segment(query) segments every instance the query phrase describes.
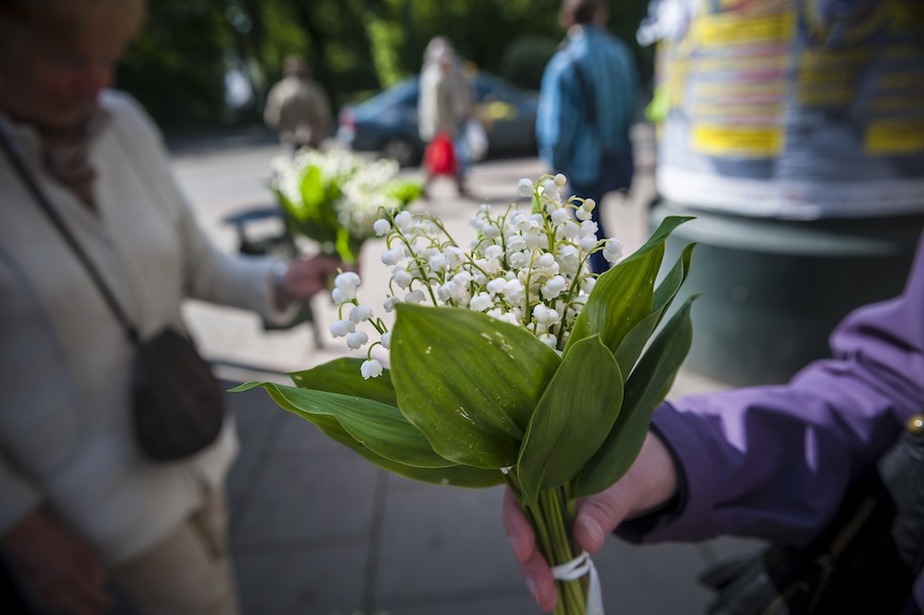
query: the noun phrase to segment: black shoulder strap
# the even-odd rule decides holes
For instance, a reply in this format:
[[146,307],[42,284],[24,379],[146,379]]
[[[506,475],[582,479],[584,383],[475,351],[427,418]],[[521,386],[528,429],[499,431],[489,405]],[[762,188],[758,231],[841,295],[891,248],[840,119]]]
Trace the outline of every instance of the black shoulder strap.
[[137,345],[141,341],[137,330],[131,322],[113,294],[92,262],[64,222],[21,159],[16,153],[10,139],[4,130],[0,129],[0,144],[11,164],[28,190],[86,270],[91,279],[97,287],[110,309],[125,331],[127,336],[132,343]]

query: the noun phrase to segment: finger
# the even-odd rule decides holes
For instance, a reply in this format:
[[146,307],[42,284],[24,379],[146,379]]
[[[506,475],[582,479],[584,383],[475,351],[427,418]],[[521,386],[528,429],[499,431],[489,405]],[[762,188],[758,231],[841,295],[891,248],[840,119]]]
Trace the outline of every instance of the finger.
[[557,591],[552,573],[545,559],[537,550],[533,550],[531,556],[519,565],[519,569],[527,587],[536,603],[542,611],[549,612],[553,611],[557,603]]
[[502,515],[504,529],[517,561],[522,563],[528,560],[535,550],[535,533],[523,513],[513,493],[507,488],[504,495]]
[[620,501],[617,494],[612,491],[607,491],[578,502],[574,528],[574,537],[579,546],[590,553],[596,553],[603,548],[606,538],[624,518],[624,507],[620,505]]

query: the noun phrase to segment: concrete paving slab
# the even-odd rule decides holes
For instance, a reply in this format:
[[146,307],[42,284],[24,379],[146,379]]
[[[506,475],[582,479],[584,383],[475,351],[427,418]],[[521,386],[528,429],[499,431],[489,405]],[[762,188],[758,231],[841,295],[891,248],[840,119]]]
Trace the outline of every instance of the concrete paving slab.
[[349,545],[309,549],[271,550],[236,554],[235,564],[243,613],[257,615],[354,615],[362,609],[366,582],[364,573],[367,563],[368,549],[364,541]]
[[373,511],[376,478],[379,470],[349,450],[313,454],[309,452],[288,450],[273,450],[266,456],[261,477],[251,489],[249,503],[232,535],[233,542],[239,553],[269,545],[285,545],[300,541],[306,545],[335,543],[345,539],[368,538]]

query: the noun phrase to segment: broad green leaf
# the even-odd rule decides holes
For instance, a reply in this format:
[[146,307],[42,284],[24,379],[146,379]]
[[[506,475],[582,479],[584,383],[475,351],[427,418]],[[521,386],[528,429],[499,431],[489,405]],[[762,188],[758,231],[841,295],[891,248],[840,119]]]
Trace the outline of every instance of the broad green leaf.
[[612,353],[603,345],[598,335],[579,341],[564,358],[535,410],[522,446],[517,466],[517,475],[527,499],[533,500],[541,490],[558,487],[569,481],[577,474],[606,438],[619,413],[623,395],[622,375]]
[[391,373],[400,409],[409,420],[424,433],[438,454],[457,463],[484,468],[501,468],[515,465],[522,439],[533,411],[560,362],[558,355],[523,328],[496,320],[481,313],[466,309],[443,307],[425,307],[403,303],[398,305],[391,345]]
[[[574,324],[565,352],[569,351],[572,345],[583,338],[598,334],[606,346],[615,353],[627,334],[652,312],[654,300],[654,284],[663,258],[665,240],[676,227],[693,218],[673,216],[665,219],[645,244],[620,263],[600,276],[582,312]],[[623,372],[626,376],[633,365],[620,363]]]
[[599,277],[581,313],[574,323],[571,334],[565,349],[565,354],[569,353],[575,344],[582,339],[598,334],[606,346],[614,353],[631,329],[649,314],[652,306],[654,284],[665,248],[661,244],[640,257],[620,263]]
[[692,327],[690,311],[694,295],[685,302],[665,325],[640,360],[638,365],[627,381],[622,409],[604,443],[575,479],[575,495],[581,497],[602,491],[614,483],[626,473],[638,455],[648,430],[652,413],[668,392],[692,342]]
[[356,396],[397,407],[397,400],[389,370],[384,370],[383,374],[376,378],[365,379],[361,376],[360,369],[363,359],[355,358],[339,358],[305,371],[295,372],[288,374],[297,387],[302,388]]
[[257,383],[266,389],[277,403],[308,420],[314,422],[316,415],[334,417],[354,440],[379,455],[412,467],[448,467],[456,464],[435,453],[424,435],[405,418],[396,407],[360,397],[280,385],[273,383]]
[[321,170],[318,166],[312,165],[305,169],[300,187],[303,204],[308,212],[315,212],[325,199],[325,191],[323,174]]
[[[309,419],[316,426],[329,438],[351,449],[382,469],[407,478],[439,485],[450,485],[471,488],[482,488],[494,486],[503,482],[503,476],[500,472],[458,465],[442,468],[421,468],[405,465],[377,454],[367,448],[355,440],[334,417],[318,414]],[[303,414],[283,397],[273,397],[282,408],[305,419]],[[247,390],[265,383],[249,382],[231,390],[234,392]]]
[[655,290],[653,297],[652,311],[627,334],[615,352],[616,359],[624,374],[629,374],[649,339],[661,321],[665,313],[688,275],[693,251],[695,244],[690,243],[686,246],[672,269]]

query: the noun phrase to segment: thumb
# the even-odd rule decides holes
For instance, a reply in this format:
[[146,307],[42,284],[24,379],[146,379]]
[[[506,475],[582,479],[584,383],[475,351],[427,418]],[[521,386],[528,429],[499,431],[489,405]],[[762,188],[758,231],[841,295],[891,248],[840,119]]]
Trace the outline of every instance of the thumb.
[[579,546],[590,553],[596,553],[603,548],[606,538],[618,525],[625,517],[625,508],[620,505],[619,497],[608,491],[585,499],[580,502],[575,521],[574,530],[575,539]]

